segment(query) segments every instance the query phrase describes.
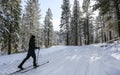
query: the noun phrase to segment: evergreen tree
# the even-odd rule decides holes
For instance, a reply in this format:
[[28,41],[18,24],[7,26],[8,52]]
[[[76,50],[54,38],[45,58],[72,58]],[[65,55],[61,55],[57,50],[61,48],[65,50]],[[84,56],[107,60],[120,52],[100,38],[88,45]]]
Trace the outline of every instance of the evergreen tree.
[[8,45],[8,54],[11,54],[12,50],[18,51],[17,50],[18,45],[19,33],[19,26],[20,28],[19,24],[21,12],[20,3],[22,2],[19,0],[14,1],[12,0],[2,0],[1,2],[2,4],[1,5],[4,16],[3,21],[2,19],[2,23],[4,26],[4,31],[2,32],[3,40],[2,39],[3,42],[2,43],[4,49],[6,45],[7,47]]
[[78,37],[80,36],[81,38],[81,35],[78,34],[81,33],[81,30],[79,30],[80,24],[80,13],[81,15],[80,9],[79,2],[80,1],[76,0],[74,1],[73,10],[71,21],[71,27],[70,25],[71,29],[71,44],[74,45],[78,45]]
[[49,47],[52,46],[53,42],[52,40],[53,38],[53,30],[52,17],[52,13],[50,8],[48,8],[48,12],[47,10],[44,22],[44,28],[45,42],[45,47]]
[[[5,27],[5,24],[4,24],[6,20],[5,20],[5,15],[3,11],[3,1],[2,0],[0,1],[0,43],[1,45],[0,45],[1,51],[4,51],[4,48],[6,47],[5,45],[8,45],[4,43],[5,41],[3,37],[3,32],[8,31],[8,29]],[[4,45],[5,44],[5,45]]]
[[35,35],[36,36],[36,40],[38,41],[36,41],[38,46],[40,46],[41,42],[40,38],[41,34],[39,33],[41,33],[40,28],[40,8],[39,7],[40,5],[38,0],[27,0],[27,5],[26,5],[24,13],[22,17],[22,21],[21,32],[21,37],[22,47],[23,49],[27,49],[29,40],[27,39],[30,38],[30,35]]
[[95,34],[96,38],[95,36],[95,42],[97,43],[101,42],[100,43],[106,42],[106,38],[105,40],[106,36],[105,38],[104,34],[105,36],[104,31],[104,27],[105,29],[104,25],[104,21],[103,18],[104,20],[103,16],[99,16],[97,17],[95,23],[96,21],[95,30]]
[[102,15],[102,16],[106,14],[112,10],[112,13],[113,11],[116,15],[117,21],[116,22],[118,26],[117,27],[118,37],[120,37],[120,20],[119,22],[120,18],[120,5],[119,7],[120,3],[120,0],[96,0],[96,4],[94,6],[93,10],[99,9],[100,11],[100,15]]
[[89,10],[90,0],[84,0],[83,3],[83,7],[82,5],[83,9],[83,10],[85,13],[84,27],[84,34],[85,44],[89,45],[90,43],[90,25],[89,21],[90,19],[90,15]]
[[63,0],[63,3],[61,7],[62,9],[61,20],[61,24],[60,25],[62,33],[61,31],[62,35],[63,33],[63,38],[64,40],[66,45],[67,45],[71,44],[69,43],[70,39],[70,35],[69,31],[70,27],[70,15],[71,17],[70,10],[70,4],[69,0]]

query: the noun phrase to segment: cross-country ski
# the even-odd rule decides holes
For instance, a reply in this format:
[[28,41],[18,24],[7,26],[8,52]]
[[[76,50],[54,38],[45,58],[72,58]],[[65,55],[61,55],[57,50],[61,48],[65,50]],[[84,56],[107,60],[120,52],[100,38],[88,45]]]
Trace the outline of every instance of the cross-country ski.
[[35,67],[30,68],[23,71],[20,73],[24,73],[37,68],[42,66],[50,62],[48,61],[46,62],[45,62]]
[[20,73],[24,73],[37,68],[38,67],[42,66],[50,62],[48,61],[45,62],[35,67],[31,66],[29,66],[23,69],[24,70],[20,69],[18,70],[9,74],[6,75],[16,75]]

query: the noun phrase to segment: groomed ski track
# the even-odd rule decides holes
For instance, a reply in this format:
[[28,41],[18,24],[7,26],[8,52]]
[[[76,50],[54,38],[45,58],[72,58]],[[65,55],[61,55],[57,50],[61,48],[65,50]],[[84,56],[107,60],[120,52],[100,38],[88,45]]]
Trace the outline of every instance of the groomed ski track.
[[[109,49],[105,50],[104,47],[100,47],[99,45],[91,45],[87,46],[57,46],[46,49],[41,49],[39,59],[39,64],[45,61],[49,60],[49,63],[47,64],[32,70],[25,73],[19,73],[16,75],[120,75],[120,52],[112,51]],[[27,53],[22,53],[18,54],[4,56],[1,56],[0,59],[0,75],[6,75],[6,74],[11,72],[17,69],[17,66],[22,60],[26,54]],[[28,65],[32,64],[32,59],[29,59],[24,66],[25,68]],[[12,60],[13,58],[13,62]]]

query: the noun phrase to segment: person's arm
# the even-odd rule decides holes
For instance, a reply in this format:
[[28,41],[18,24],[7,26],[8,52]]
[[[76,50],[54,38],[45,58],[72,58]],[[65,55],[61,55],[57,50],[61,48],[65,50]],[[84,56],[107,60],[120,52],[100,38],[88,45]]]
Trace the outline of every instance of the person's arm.
[[35,47],[35,49],[40,49],[40,47]]

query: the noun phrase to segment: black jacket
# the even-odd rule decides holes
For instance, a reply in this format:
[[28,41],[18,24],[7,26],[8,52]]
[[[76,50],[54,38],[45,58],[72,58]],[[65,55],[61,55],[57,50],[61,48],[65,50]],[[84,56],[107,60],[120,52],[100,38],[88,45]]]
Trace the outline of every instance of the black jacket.
[[35,49],[39,49],[39,47],[36,47],[35,44],[35,37],[33,35],[30,39],[29,43],[29,47],[28,52],[30,54],[35,54]]

